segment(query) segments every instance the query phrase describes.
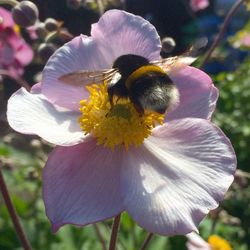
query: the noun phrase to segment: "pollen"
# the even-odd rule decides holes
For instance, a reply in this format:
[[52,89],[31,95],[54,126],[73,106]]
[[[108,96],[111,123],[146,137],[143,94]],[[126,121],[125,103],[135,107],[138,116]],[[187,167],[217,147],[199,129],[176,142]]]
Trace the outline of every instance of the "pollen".
[[133,104],[128,98],[122,98],[114,97],[113,104],[111,107],[107,90],[107,83],[103,84],[94,84],[86,87],[89,93],[89,100],[84,100],[80,101],[80,110],[82,114],[79,118],[80,125],[85,134],[90,134],[97,139],[97,144],[113,149],[116,147],[123,147],[127,150],[131,146],[139,147],[143,143],[144,139],[151,135],[153,127],[163,124],[164,115],[153,112],[149,112],[145,111],[143,115],[137,112]]
[[229,243],[230,242],[228,242],[224,239],[216,235],[212,235],[208,238],[208,242],[210,245],[212,250],[232,250],[232,248]]

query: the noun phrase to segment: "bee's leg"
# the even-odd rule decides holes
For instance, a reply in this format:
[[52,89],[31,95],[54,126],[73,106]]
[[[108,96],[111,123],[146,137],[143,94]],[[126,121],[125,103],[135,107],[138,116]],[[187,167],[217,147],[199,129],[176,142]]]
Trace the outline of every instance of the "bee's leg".
[[144,114],[144,110],[141,106],[134,103],[134,106],[139,115],[142,116]]
[[109,87],[108,86],[107,92],[108,90],[109,103],[110,101],[111,108],[111,110],[114,105],[113,100],[114,94],[114,90],[113,86]]

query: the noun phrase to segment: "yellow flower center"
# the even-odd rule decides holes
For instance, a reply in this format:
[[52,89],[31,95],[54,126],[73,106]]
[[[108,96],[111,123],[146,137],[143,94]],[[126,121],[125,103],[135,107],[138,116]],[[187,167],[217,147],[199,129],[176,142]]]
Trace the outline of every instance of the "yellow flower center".
[[153,128],[158,124],[162,124],[164,119],[164,115],[153,112],[144,111],[144,114],[139,114],[136,110],[134,106],[128,98],[122,98],[114,97],[114,105],[111,107],[109,100],[106,83],[100,85],[94,84],[86,87],[90,94],[89,99],[80,101],[80,110],[82,114],[79,119],[79,122],[82,129],[86,134],[90,134],[97,139],[98,145],[102,145],[109,148],[114,149],[115,146],[124,146],[127,150],[129,146],[138,146],[142,144],[145,138],[146,138],[150,135]]
[[224,239],[216,235],[211,235],[208,239],[208,243],[209,243],[212,249],[213,250],[232,250],[232,248],[228,242]]

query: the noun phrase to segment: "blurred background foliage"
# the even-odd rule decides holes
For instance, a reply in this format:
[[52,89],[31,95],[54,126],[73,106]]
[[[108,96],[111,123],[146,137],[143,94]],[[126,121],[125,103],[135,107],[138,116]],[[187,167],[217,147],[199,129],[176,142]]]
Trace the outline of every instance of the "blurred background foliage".
[[[210,213],[200,226],[200,232],[203,238],[207,239],[211,234],[218,234],[229,242],[234,250],[250,250],[250,188],[249,183],[250,159],[250,45],[245,38],[250,32],[249,12],[243,4],[231,22],[223,39],[204,68],[206,72],[210,74],[220,91],[220,96],[213,120],[225,133],[230,139],[237,154],[238,164],[235,181],[220,207]],[[6,121],[6,102],[9,97],[19,86],[13,79],[3,78],[0,87],[0,166],[3,170],[4,176],[16,208],[32,246],[35,249],[67,250],[82,249],[86,250],[103,249],[98,236],[100,232],[105,241],[109,241],[112,221],[98,223],[97,226],[90,225],[81,229],[68,225],[59,230],[58,234],[52,234],[49,222],[45,214],[41,190],[41,172],[48,154],[53,146],[36,137],[20,135],[11,130]],[[103,1],[105,9],[120,8],[142,16],[155,25],[161,37],[172,37],[176,45],[172,50],[162,52],[164,56],[175,55],[184,51],[199,37],[208,37],[208,46],[204,50],[205,54],[217,34],[226,14],[235,1],[224,0],[210,1],[208,7],[197,11],[191,9],[187,0],[152,1],[148,0],[128,0],[126,1]],[[55,48],[61,45],[73,35],[77,35],[81,33],[89,34],[92,23],[96,22],[100,15],[100,9],[96,1],[82,1],[80,6],[73,8],[69,5],[70,1],[54,0],[37,0],[33,1],[39,8],[41,22],[50,17],[63,22],[62,26],[65,30],[65,36],[54,39],[46,37],[39,37],[34,40],[30,39],[25,30],[21,30],[23,36],[32,46],[35,52],[35,56],[31,64],[27,66],[23,77],[31,85],[36,82],[49,54],[44,57],[39,54],[39,46],[43,43],[51,43]],[[127,250],[139,249],[147,233],[133,222],[125,212],[122,216],[121,230],[119,236],[118,250]],[[13,225],[3,201],[0,196],[0,250],[21,249],[19,241],[14,230]],[[152,250],[178,249],[179,250],[186,249],[186,238],[182,236],[170,237],[154,236],[148,248]]]

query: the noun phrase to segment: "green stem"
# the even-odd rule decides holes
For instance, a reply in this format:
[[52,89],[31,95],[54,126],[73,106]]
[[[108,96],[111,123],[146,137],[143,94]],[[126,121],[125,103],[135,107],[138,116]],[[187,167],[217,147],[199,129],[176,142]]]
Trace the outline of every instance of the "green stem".
[[8,4],[14,7],[15,6],[19,3],[18,1],[14,0],[0,0],[0,4]]
[[97,224],[93,224],[94,228],[99,239],[102,246],[103,250],[107,250],[106,244],[104,239],[101,233],[98,225]]
[[121,217],[121,214],[119,214],[119,215],[115,217],[112,228],[111,236],[110,241],[109,250],[115,250],[116,248],[116,243],[119,230],[120,221]]
[[0,168],[0,189],[4,200],[12,220],[17,234],[19,238],[24,250],[30,250],[32,249],[26,236],[24,232],[19,219],[17,215],[17,213],[13,204],[10,197],[2,172],[1,167]]

